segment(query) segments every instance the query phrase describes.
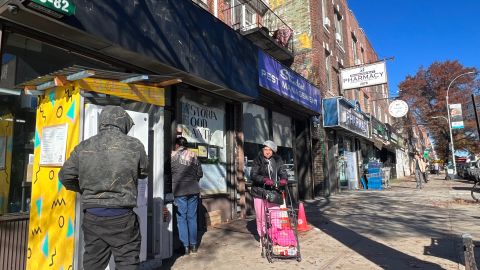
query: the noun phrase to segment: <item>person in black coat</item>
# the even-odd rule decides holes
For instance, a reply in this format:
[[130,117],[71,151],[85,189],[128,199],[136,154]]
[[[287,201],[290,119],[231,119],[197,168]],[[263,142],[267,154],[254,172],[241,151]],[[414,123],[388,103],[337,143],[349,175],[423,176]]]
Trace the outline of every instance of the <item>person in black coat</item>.
[[81,202],[84,213],[82,224],[84,242],[83,269],[106,269],[112,254],[114,258],[117,269],[137,269],[140,261],[141,234],[137,215],[133,212],[133,208],[137,206],[138,180],[148,176],[148,167],[149,163],[144,146],[139,140],[127,134],[135,123],[124,109],[118,106],[105,106],[99,117],[99,133],[92,137],[79,143],[71,153],[68,159],[63,165],[59,173],[59,180],[67,188],[65,189],[81,193]]
[[273,191],[278,199],[282,198],[276,187],[280,186],[282,187],[287,185],[287,181],[288,175],[282,159],[276,154],[277,146],[273,141],[268,140],[263,143],[263,149],[254,160],[252,164],[251,174],[252,184],[252,195],[254,199],[254,205],[256,216],[257,232],[261,239],[265,233],[264,207],[269,207],[281,205],[281,202],[277,200],[271,201],[266,201],[266,191]]

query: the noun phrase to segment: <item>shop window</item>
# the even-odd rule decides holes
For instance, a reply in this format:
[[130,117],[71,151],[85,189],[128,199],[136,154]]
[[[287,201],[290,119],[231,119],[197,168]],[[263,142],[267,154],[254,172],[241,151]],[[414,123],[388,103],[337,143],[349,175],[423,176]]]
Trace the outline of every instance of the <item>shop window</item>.
[[272,121],[273,137],[273,141],[277,144],[278,148],[277,153],[281,157],[285,164],[289,178],[288,181],[295,181],[295,166],[293,152],[293,136],[292,121],[291,117],[275,112],[272,112]]
[[0,87],[0,214],[13,212],[28,211],[30,198],[35,134],[37,97],[24,95],[21,90],[14,88],[20,84],[61,69],[75,65],[79,65],[94,68],[103,68],[112,66],[97,60],[80,55],[47,43],[8,31],[4,31],[5,38],[2,45]]
[[204,95],[185,90],[181,92],[178,104],[177,130],[177,134],[186,138],[189,143],[189,148],[198,154],[199,159],[202,164],[202,168],[204,175],[200,182],[200,186],[202,195],[227,193],[227,152],[229,149],[226,144],[225,103],[217,99]]
[[285,164],[289,177],[288,181],[295,181],[295,167],[293,151],[293,135],[292,118],[277,112],[273,112],[263,107],[249,103],[243,103],[243,110],[244,151],[245,159],[245,176],[250,180],[250,171],[253,160],[260,154],[264,141],[271,140],[277,144],[277,154],[281,157]]
[[261,144],[269,138],[269,126],[268,111],[266,108],[250,103],[243,103],[243,126],[244,138],[245,142],[257,144]]

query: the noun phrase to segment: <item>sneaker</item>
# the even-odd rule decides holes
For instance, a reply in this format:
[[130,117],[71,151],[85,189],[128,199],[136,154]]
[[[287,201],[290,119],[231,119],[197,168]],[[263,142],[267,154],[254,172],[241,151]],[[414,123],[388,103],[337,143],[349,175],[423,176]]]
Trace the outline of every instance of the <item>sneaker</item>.
[[190,254],[190,250],[189,247],[185,247],[184,250],[184,255],[189,255]]
[[190,246],[191,253],[197,253],[198,248],[197,245],[194,245]]

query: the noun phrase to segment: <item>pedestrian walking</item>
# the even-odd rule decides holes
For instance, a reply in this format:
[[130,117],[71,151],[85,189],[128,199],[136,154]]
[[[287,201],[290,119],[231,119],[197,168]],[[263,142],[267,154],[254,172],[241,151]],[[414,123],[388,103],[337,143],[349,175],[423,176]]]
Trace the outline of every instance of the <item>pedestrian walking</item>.
[[427,183],[428,183],[428,171],[430,167],[430,165],[428,161],[424,158],[422,158],[422,160],[424,164],[424,169],[423,174],[424,182]]
[[148,171],[148,160],[142,143],[137,139],[126,134],[134,124],[131,118],[124,109],[118,106],[105,106],[99,117],[99,133],[76,146],[59,172],[59,179],[66,189],[80,193],[84,215],[82,225],[85,242],[83,260],[83,269],[106,269],[112,253],[115,261],[116,269],[125,270],[137,269],[139,263],[141,239],[138,217],[132,210],[137,204],[137,192],[138,179],[147,177]]
[[420,157],[418,152],[416,152],[414,156],[415,160],[415,169],[416,187],[418,189],[422,189],[423,173],[425,170],[425,165],[423,161]]
[[201,165],[196,154],[187,148],[188,142],[185,137],[178,137],[175,141],[175,148],[171,155],[172,188],[174,197],[174,202],[177,208],[177,224],[179,233],[179,237],[184,247],[184,251],[186,255],[197,252],[197,212],[200,189],[199,180],[203,177],[203,173]]
[[[257,232],[261,240],[265,233],[265,215],[264,211],[265,207],[279,206],[282,202],[282,196],[274,187],[277,180],[279,186],[286,186],[288,177],[286,169],[280,156],[276,154],[277,150],[277,145],[272,141],[268,140],[263,143],[263,148],[253,162],[251,171],[252,187],[252,195],[254,199],[254,205],[256,217]],[[269,200],[265,200],[266,196],[270,198]]]

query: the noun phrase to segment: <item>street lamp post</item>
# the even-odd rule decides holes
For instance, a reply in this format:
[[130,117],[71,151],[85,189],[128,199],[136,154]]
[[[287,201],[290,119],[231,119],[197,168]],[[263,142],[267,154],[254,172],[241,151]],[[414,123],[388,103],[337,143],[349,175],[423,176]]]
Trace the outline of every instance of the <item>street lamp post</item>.
[[451,149],[452,155],[452,159],[454,170],[454,175],[458,174],[457,173],[456,164],[454,153],[455,152],[454,147],[453,137],[452,132],[451,121],[451,117],[449,107],[449,90],[453,82],[460,77],[465,75],[478,73],[474,71],[468,71],[470,72],[463,73],[461,74],[456,76],[449,84],[447,88],[446,99],[446,105],[448,117],[448,122],[450,137]]

